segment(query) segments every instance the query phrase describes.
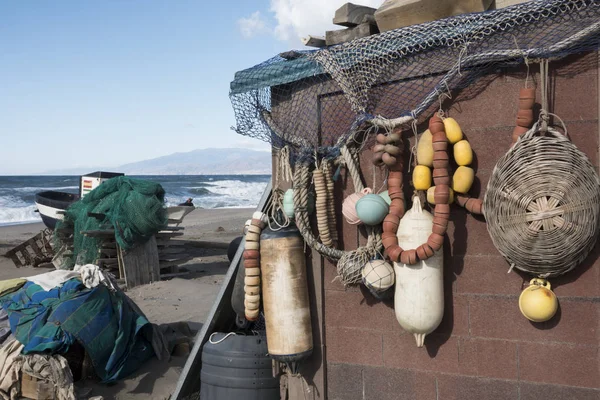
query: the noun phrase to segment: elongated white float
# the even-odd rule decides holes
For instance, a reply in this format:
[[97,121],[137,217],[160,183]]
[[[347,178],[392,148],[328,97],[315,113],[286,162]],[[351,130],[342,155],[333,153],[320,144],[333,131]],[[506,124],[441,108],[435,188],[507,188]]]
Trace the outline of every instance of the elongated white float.
[[[423,347],[426,335],[434,331],[439,325],[443,317],[444,309],[443,276],[443,247],[431,257],[414,265],[409,265],[401,263],[394,263],[396,278],[394,305],[396,317],[402,328],[414,335],[418,347]],[[432,231],[433,223],[433,216],[427,211],[422,209],[419,198],[415,197],[411,208],[400,221],[397,233],[399,246],[406,250],[415,249],[427,240]]]

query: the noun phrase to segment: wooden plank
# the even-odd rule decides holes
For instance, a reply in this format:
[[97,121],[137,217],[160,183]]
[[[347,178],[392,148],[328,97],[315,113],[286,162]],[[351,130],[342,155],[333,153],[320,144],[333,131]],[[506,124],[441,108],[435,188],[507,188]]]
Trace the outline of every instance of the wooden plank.
[[353,27],[360,24],[369,16],[373,17],[376,10],[377,9],[365,6],[357,5],[350,3],[346,3],[337,10],[336,11],[333,19],[333,23],[337,25],[349,27]]
[[156,239],[162,239],[175,237],[182,236],[185,234],[182,232],[163,233],[158,232],[155,236]]
[[168,227],[161,229],[160,232],[178,231],[184,230],[185,228],[186,227],[176,226],[168,226]]
[[360,38],[367,37],[371,35],[375,34],[379,32],[376,26],[369,23],[364,23],[354,27],[340,30],[330,31],[326,31],[326,42],[327,46],[330,46],[347,42]]
[[[194,340],[194,345],[183,369],[176,387],[171,397],[172,400],[180,400],[200,390],[200,386],[201,354],[203,345],[207,342],[211,334],[217,329],[224,329],[231,326],[231,322],[235,317],[231,305],[231,296],[239,263],[244,249],[244,240],[242,240],[224,278],[223,284],[201,330],[199,331]],[[272,182],[269,182],[260,200],[257,210],[264,212],[271,197],[272,186]]]
[[160,280],[160,273],[158,253],[156,243],[156,239],[153,237],[142,245],[140,245],[126,252],[122,252],[122,262],[127,288],[131,288]]
[[100,250],[99,248],[99,253],[103,255],[116,257],[117,253],[117,252],[116,248],[112,249],[106,248],[101,248]]
[[305,37],[300,38],[302,39],[301,40],[305,46],[312,47],[321,48],[326,47],[326,40],[324,36],[315,36],[309,35]]

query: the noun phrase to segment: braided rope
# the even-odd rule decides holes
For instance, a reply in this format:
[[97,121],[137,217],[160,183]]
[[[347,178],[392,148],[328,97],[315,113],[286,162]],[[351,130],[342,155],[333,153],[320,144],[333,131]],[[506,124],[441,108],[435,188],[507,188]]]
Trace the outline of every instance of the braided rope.
[[327,204],[327,219],[329,226],[329,230],[332,240],[335,244],[338,240],[338,236],[335,208],[335,199],[334,182],[332,178],[331,166],[329,161],[325,160],[322,164],[323,172],[325,179],[328,199]]
[[313,172],[313,179],[315,187],[316,199],[316,206],[317,224],[320,238],[323,244],[328,247],[333,247],[333,242],[330,234],[327,209],[328,197],[327,189],[324,175],[322,170],[317,168]]
[[345,253],[340,250],[331,248],[324,245],[316,239],[311,230],[307,207],[308,203],[308,190],[310,178],[310,166],[306,163],[297,163],[294,175],[294,199],[295,221],[298,228],[308,246],[309,246],[324,256],[334,260],[340,259]]

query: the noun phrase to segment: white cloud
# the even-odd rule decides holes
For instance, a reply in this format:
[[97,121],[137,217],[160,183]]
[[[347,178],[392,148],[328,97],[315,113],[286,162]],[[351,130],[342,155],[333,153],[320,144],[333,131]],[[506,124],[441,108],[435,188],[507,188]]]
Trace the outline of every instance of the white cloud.
[[268,31],[267,27],[266,22],[260,11],[256,11],[248,17],[244,18],[241,18],[237,21],[238,27],[243,37],[247,38],[251,38],[255,36],[259,35]]
[[[300,37],[309,35],[324,36],[326,30],[342,29],[342,27],[336,27],[331,23],[336,10],[349,0],[270,0],[271,4],[270,9],[276,21],[276,25],[273,31],[275,35],[279,40],[290,41],[296,44],[300,42]],[[377,8],[383,4],[384,0],[357,0],[353,3],[357,4]]]

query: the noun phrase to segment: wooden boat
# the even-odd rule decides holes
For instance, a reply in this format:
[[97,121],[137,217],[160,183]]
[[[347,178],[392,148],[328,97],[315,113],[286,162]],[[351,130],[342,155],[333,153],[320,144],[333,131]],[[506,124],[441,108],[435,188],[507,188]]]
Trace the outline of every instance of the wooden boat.
[[80,196],[76,194],[56,191],[45,191],[43,192],[36,193],[35,198],[35,204],[44,224],[51,230],[55,228],[57,221],[62,220],[64,216],[59,212],[66,210],[70,205],[79,200]]

